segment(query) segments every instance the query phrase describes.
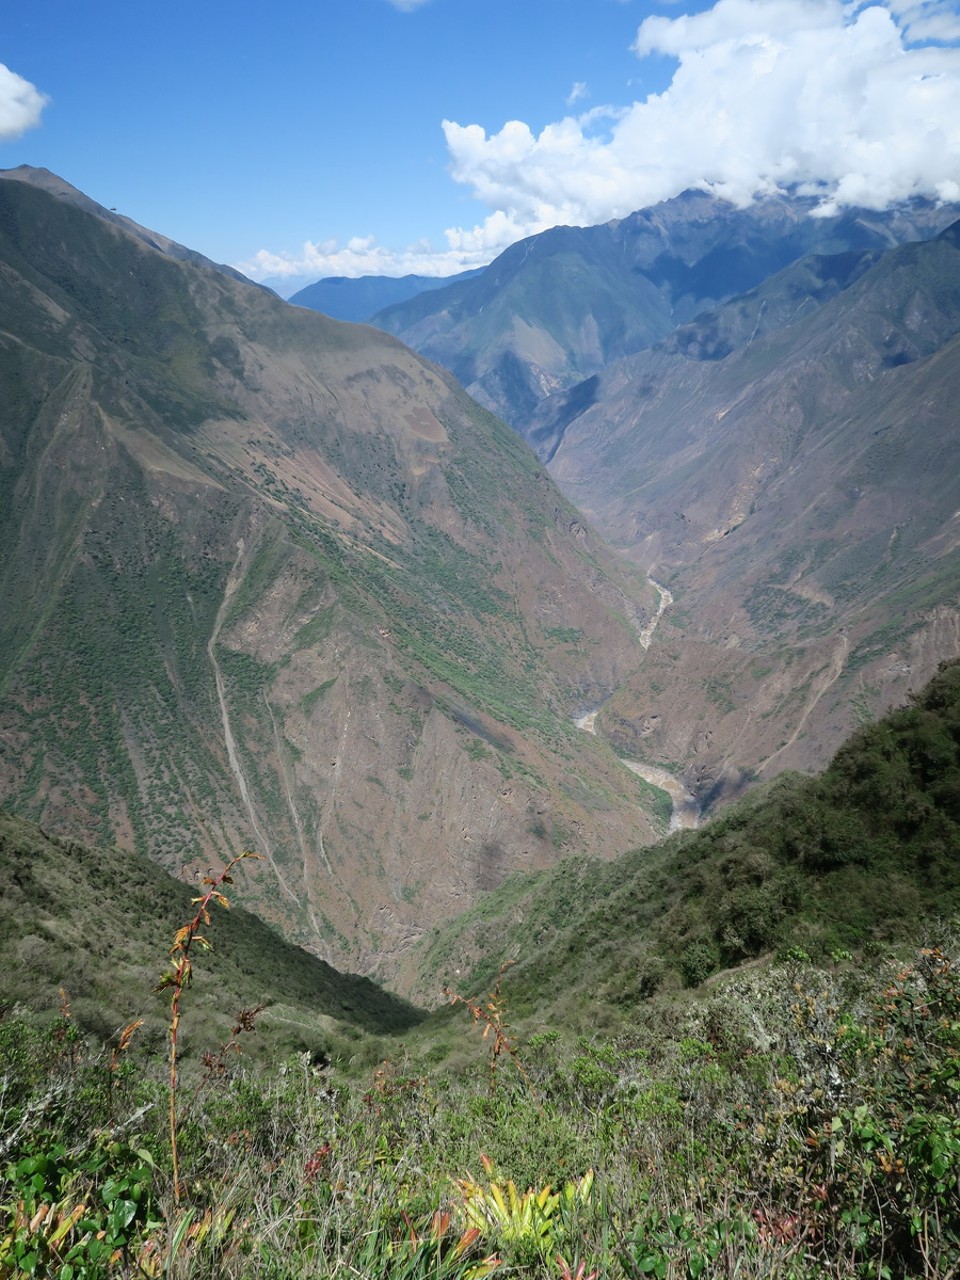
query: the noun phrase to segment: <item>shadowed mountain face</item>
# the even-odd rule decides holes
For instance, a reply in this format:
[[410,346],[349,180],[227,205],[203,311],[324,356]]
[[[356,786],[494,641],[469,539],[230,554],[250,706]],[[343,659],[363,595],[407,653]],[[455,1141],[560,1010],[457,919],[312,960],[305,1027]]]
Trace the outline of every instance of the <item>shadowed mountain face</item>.
[[855,209],[833,217],[813,217],[814,199],[768,197],[743,210],[704,193],[692,191],[614,223],[588,228],[559,227],[511,246],[476,279],[458,283],[385,309],[374,320],[417,350],[451,369],[471,394],[530,439],[532,413],[546,396],[564,391],[601,370],[612,361],[650,347],[699,314],[751,288],[805,255],[873,252],[936,234],[958,215],[921,200],[887,214]]
[[[196,895],[206,893],[206,885],[180,882],[133,850],[97,849],[46,835],[41,829],[0,809],[0,948],[4,957],[3,1012],[21,1004],[48,1016],[67,996],[72,1014],[82,1028],[106,1040],[135,1017],[145,1019],[138,1038],[161,1046],[168,1032],[169,990],[158,989],[175,932],[197,915]],[[237,907],[227,911],[214,901],[209,925],[203,931],[212,945],[197,964],[190,993],[191,1014],[184,1047],[195,1057],[228,1042],[238,1009],[263,1008],[247,1049],[263,1061],[295,1051],[322,1051],[332,1031],[383,1033],[409,1030],[423,1015],[365,978],[339,973],[324,961],[285,941],[254,915]],[[237,883],[244,879],[246,862],[236,872]]]
[[519,868],[545,867],[573,848],[611,855],[654,834],[639,785],[600,741],[578,733],[570,716],[602,700],[640,665],[637,633],[654,605],[644,577],[606,554],[513,432],[474,404],[450,378],[385,335],[300,310],[105,212],[48,175],[17,172],[0,181],[0,656],[0,790],[13,811],[97,843],[139,848],[172,870],[205,871],[246,845],[263,850],[245,900],[293,938],[336,962],[389,976],[413,938]]
[[809,257],[765,281],[759,288],[677,330],[659,347],[611,365],[598,377],[540,407],[530,434],[547,447],[554,477],[608,538],[669,583],[676,598],[642,672],[604,708],[599,724],[621,747],[640,757],[681,761],[702,797],[734,785],[745,776],[818,765],[855,723],[898,701],[960,649],[960,457],[956,411],[960,393],[960,223],[930,241],[877,252]]

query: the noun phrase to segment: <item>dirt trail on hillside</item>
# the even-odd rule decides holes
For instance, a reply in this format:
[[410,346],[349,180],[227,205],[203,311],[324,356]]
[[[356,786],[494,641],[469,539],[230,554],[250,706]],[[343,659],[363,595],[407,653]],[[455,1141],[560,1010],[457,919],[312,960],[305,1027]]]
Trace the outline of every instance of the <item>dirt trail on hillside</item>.
[[837,645],[822,679],[815,685],[813,695],[805,707],[792,734],[786,742],[758,765],[757,772],[762,773],[770,763],[794,745],[803,730],[810,715],[829,688],[838,680],[843,670],[849,649],[849,641],[847,635],[840,635]]
[[240,538],[237,543],[238,553],[227,579],[223,599],[218,610],[207,646],[207,652],[213,671],[229,765],[237,784],[239,792],[261,852],[272,868],[282,889],[299,908],[300,900],[287,884],[275,862],[266,839],[259,825],[237,750],[232,730],[223,677],[216,655],[216,645],[232,598],[243,579],[244,540]]

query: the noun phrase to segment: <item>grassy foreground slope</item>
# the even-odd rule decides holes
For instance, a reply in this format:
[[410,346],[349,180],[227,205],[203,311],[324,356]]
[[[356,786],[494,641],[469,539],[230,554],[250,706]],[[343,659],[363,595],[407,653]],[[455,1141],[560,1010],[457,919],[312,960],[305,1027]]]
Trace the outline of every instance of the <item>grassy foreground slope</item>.
[[[779,868],[792,867],[802,896],[764,943],[802,938],[810,950],[787,946],[779,963],[729,972],[698,992],[640,989],[626,924],[633,872],[634,933],[642,883],[628,859],[623,884],[603,903],[585,870],[569,885],[565,928],[512,971],[503,991],[415,1033],[410,1047],[379,1040],[385,1058],[371,1073],[369,1048],[321,1073],[304,1053],[253,1073],[233,1054],[177,1094],[178,1179],[172,1160],[164,1061],[139,1041],[114,1059],[83,1043],[68,1018],[44,1026],[10,1015],[0,1021],[0,1276],[300,1279],[345,1276],[374,1280],[473,1280],[489,1274],[520,1280],[763,1278],[794,1280],[956,1276],[960,1261],[960,938],[957,924],[922,917],[956,910],[960,664],[952,664],[907,707],[848,743],[824,777],[802,785],[783,781],[699,835],[661,845],[653,878],[668,916],[686,910],[688,925],[664,963],[681,969],[690,946],[715,947],[719,960],[743,957],[762,942],[733,936],[723,897],[743,882],[732,870],[766,855],[770,870],[753,887],[774,894]],[[449,1035],[454,1015],[463,1024],[459,1066],[437,1063],[437,1031]],[[560,893],[557,877],[537,885],[536,901],[556,911]],[[620,1017],[611,1019],[616,974],[620,974]],[[655,953],[656,921],[646,931],[647,955]],[[538,924],[529,899],[528,932]]]
[[[46,836],[37,826],[0,811],[0,954],[3,958],[2,1009],[25,1008],[50,1013],[60,1005],[62,988],[79,1028],[107,1039],[135,1017],[145,1019],[139,1038],[154,1045],[161,1041],[167,1009],[154,989],[163,973],[174,932],[195,915],[194,897],[207,891],[199,882],[184,884],[135,852],[93,848]],[[410,1027],[422,1015],[366,978],[340,973],[323,961],[288,943],[250,912],[236,908],[217,912],[208,934],[214,948],[195,964],[196,980],[185,1003],[191,1011],[183,1044],[188,1052],[212,1049],[229,1038],[229,1028],[238,1011],[265,1004],[254,1049],[261,1055],[306,1050],[323,1053],[334,1036],[399,1031]]]
[[869,967],[789,965],[727,985],[688,1007],[650,1002],[629,1032],[614,1039],[566,1036],[555,1027],[521,1046],[526,1081],[505,1062],[492,1077],[485,1067],[456,1077],[428,1074],[397,1054],[364,1080],[331,1086],[304,1055],[253,1075],[230,1060],[218,1074],[179,1093],[179,1200],[174,1193],[161,1064],[150,1064],[134,1043],[117,1065],[80,1044],[61,1020],[45,1032],[23,1022],[0,1022],[0,1066],[5,1080],[0,1176],[0,1273],[5,1277],[156,1277],[293,1280],[347,1276],[371,1280],[473,1280],[486,1274],[534,1280],[742,1277],[746,1280],[906,1276],[946,1280],[960,1263],[960,1128],[956,1092],[960,1042],[960,983],[957,934],[906,963],[872,960]]

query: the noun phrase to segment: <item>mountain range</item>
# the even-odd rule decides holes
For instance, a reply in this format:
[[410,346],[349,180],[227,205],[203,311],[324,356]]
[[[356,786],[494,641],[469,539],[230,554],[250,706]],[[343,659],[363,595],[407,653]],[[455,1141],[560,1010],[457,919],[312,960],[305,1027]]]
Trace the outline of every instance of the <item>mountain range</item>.
[[402,277],[366,276],[357,278],[341,277],[326,277],[291,294],[288,300],[291,304],[319,311],[335,319],[354,322],[367,322],[381,310],[427,292],[477,276],[483,272],[481,268],[463,272],[450,277],[428,277],[411,274]]
[[653,346],[687,321],[746,291],[806,255],[882,250],[937,234],[960,215],[960,208],[919,199],[884,213],[857,208],[822,216],[813,197],[770,195],[742,209],[707,192],[691,191],[617,221],[593,227],[557,227],[511,245],[481,275],[383,309],[374,322],[450,370],[473,396],[526,436],[529,415],[545,397],[579,384],[615,360]]
[[[513,265],[403,303],[443,330],[430,298],[466,299],[448,354],[490,402],[511,406],[513,429],[469,397],[451,374],[386,333],[300,308],[94,203],[49,173],[0,173],[0,1057],[5,1123],[0,1274],[419,1275],[613,1276],[952,1275],[960,1264],[957,1115],[960,792],[960,493],[955,410],[960,390],[960,224],[945,207],[827,220],[786,197],[741,211],[692,195],[609,228],[560,229],[505,255]],[[634,256],[618,267],[608,247],[622,225],[635,226]]]
[[897,703],[960,648],[960,580],[953,523],[960,499],[955,417],[960,319],[956,207],[917,201],[884,213],[854,210],[824,218],[811,200],[777,195],[740,209],[704,193],[692,192],[604,227],[555,229],[510,248],[479,278],[381,312],[375,321],[448,367],[534,447],[561,488],[611,544],[662,584],[669,605],[646,663],[599,712],[594,726],[625,755],[683,773],[687,787],[708,805],[784,768],[820,768],[855,724]]
[[[288,938],[330,961],[419,991],[418,945],[517,873],[544,872],[569,854],[610,859],[666,833],[670,800],[636,772],[680,790],[692,815],[788,768],[819,769],[851,729],[900,701],[960,649],[955,413],[960,325],[960,240],[949,209],[918,202],[896,212],[820,218],[810,202],[779,196],[742,211],[695,192],[604,228],[560,228],[511,249],[481,275],[427,292],[376,317],[440,355],[515,424],[512,430],[465,394],[452,375],[376,328],[344,324],[294,305],[100,206],[45,171],[19,169],[0,176],[0,374],[6,406],[0,442],[0,793],[10,810],[68,838],[134,850],[189,880],[249,845],[266,856],[244,879],[243,900]],[[549,369],[527,358],[546,349],[563,354]]]
[[768,777],[783,766],[817,768],[856,722],[899,702],[945,658],[960,652],[960,472],[955,412],[960,383],[960,229],[958,222],[932,240],[875,253],[807,257],[736,301],[679,329],[658,348],[612,364],[586,389],[542,407],[536,422],[554,440],[551,473],[608,538],[640,563],[655,564],[679,600],[641,677],[608,704],[606,725],[624,750],[682,761],[714,778],[749,769]]
[[513,871],[546,866],[574,850],[611,856],[663,830],[662,797],[624,768],[608,745],[577,730],[572,719],[619,687],[644,659],[638,635],[656,605],[650,585],[600,543],[515,434],[469,399],[451,377],[377,330],[342,324],[298,307],[118,218],[42,171],[15,171],[0,178],[0,370],[5,408],[0,441],[0,788],[9,808],[59,834],[138,850],[188,878],[250,846],[268,856],[245,880],[246,902],[289,937],[342,966],[389,976],[423,930],[462,909]]

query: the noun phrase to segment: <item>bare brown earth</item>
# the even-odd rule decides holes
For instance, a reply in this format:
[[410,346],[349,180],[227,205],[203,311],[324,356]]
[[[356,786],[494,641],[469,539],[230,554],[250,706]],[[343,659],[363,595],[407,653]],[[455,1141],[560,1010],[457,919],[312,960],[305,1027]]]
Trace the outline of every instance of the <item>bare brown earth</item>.
[[101,216],[75,193],[23,180],[0,183],[0,365],[8,404],[0,438],[0,793],[13,811],[94,843],[134,846],[189,879],[248,846],[266,858],[246,871],[236,893],[291,937],[339,966],[392,978],[413,941],[516,871],[545,867],[572,851],[611,857],[656,835],[643,790],[604,743],[578,732],[572,718],[622,685],[644,659],[639,637],[657,602],[643,575],[608,553],[512,432],[477,407],[448,376],[382,333],[285,306],[268,293]]
[[[670,586],[675,599],[660,623],[642,668],[601,710],[596,726],[626,755],[674,769],[707,805],[784,769],[820,768],[855,725],[899,704],[960,650],[960,459],[956,429],[960,374],[960,247],[952,231],[931,242],[891,250],[828,303],[799,308],[801,319],[787,324],[811,274],[833,269],[820,263],[771,282],[723,312],[700,318],[660,348],[610,367],[598,382],[593,403],[567,426],[550,468],[560,484],[623,553]],[[732,345],[724,359],[702,358],[708,336],[720,334]]]

